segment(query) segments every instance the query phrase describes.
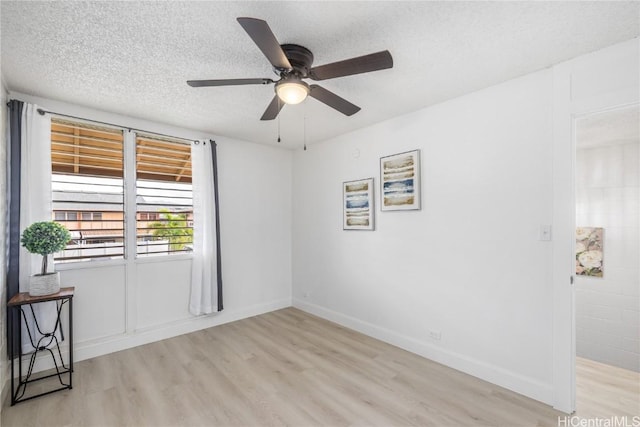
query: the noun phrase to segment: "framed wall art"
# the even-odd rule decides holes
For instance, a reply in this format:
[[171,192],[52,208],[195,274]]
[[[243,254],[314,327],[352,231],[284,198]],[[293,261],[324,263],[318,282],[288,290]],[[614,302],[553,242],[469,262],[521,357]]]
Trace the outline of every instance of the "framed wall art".
[[369,178],[359,180],[343,182],[343,230],[374,230],[374,182],[373,178]]
[[418,210],[421,208],[420,191],[420,163],[419,150],[412,151],[383,157],[380,160],[381,199],[381,211],[408,210]]
[[576,275],[596,277],[603,277],[603,228],[599,227],[577,227],[576,232]]

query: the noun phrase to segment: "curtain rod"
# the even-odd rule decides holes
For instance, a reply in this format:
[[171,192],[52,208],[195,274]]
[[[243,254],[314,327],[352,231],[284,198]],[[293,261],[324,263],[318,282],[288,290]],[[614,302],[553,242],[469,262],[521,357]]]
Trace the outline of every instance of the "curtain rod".
[[190,143],[194,141],[190,139],[154,132],[115,124],[107,122],[89,119],[71,115],[54,112],[38,108],[37,110],[40,115],[43,115],[47,113],[52,114],[58,116],[76,119],[95,123],[107,125],[120,128],[127,129],[131,131],[135,131],[153,135],[165,137],[179,140],[184,141]]

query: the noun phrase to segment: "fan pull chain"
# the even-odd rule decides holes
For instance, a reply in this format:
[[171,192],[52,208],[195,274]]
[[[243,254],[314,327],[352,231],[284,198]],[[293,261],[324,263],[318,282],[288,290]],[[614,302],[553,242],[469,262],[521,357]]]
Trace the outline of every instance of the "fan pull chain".
[[306,130],[307,110],[307,102],[305,99],[304,107],[304,111],[303,130],[303,140],[304,144],[303,148],[305,152],[307,150],[306,141]]
[[[280,114],[278,114],[278,135],[277,142],[279,143],[281,142],[280,127]],[[280,111],[280,103],[281,101],[279,97],[277,98],[278,104],[278,111]]]

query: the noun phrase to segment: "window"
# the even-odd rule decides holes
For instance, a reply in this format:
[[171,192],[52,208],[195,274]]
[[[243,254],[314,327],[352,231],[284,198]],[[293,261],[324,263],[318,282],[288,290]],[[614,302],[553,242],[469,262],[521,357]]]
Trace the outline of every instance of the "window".
[[[132,133],[135,146],[125,147],[124,129],[96,126],[80,122],[52,118],[51,131],[53,219],[67,227],[73,238],[64,251],[54,256],[56,262],[102,259],[123,259],[127,253],[137,256],[166,255],[191,252],[193,243],[193,210],[191,176],[191,146],[179,140],[151,135]],[[136,251],[127,247],[125,217],[135,213],[135,225]],[[129,158],[133,161],[135,155],[135,182],[125,182],[124,177],[129,175],[125,168]],[[125,205],[125,194],[135,194],[136,204]]]
[[51,125],[52,195],[53,207],[53,219],[68,228],[72,236],[72,240],[64,251],[54,255],[55,262],[65,262],[98,259],[116,259],[124,257],[124,145],[123,130],[96,126],[53,118]]
[[136,167],[137,179],[136,183],[137,225],[137,256],[163,255],[187,252],[192,251],[193,235],[193,208],[191,178],[191,146],[174,140],[139,134],[136,138]]
[[70,221],[78,221],[79,219],[83,221],[102,221],[102,212],[88,212],[80,211],[82,212],[68,211],[54,210],[54,220],[59,222]]
[[159,216],[158,212],[149,212],[141,211],[143,212],[138,212],[138,220],[147,221],[153,221],[158,220]]

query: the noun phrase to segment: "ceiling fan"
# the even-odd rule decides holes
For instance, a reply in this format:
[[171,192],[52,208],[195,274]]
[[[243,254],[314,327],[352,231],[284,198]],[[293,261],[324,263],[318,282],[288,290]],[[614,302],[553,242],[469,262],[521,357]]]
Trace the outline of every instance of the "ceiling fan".
[[264,85],[275,83],[275,89],[276,93],[260,120],[272,120],[276,118],[284,104],[297,104],[303,101],[306,97],[310,96],[348,116],[355,114],[360,108],[337,95],[315,84],[310,85],[302,80],[307,78],[317,81],[386,69],[393,67],[393,60],[391,54],[387,50],[311,68],[314,59],[311,51],[305,47],[294,44],[286,44],[280,45],[267,23],[260,19],[241,17],[236,19],[270,62],[279,80],[274,80],[267,78],[225,79],[213,80],[190,80],[186,83],[193,87],[244,85],[260,84]]

